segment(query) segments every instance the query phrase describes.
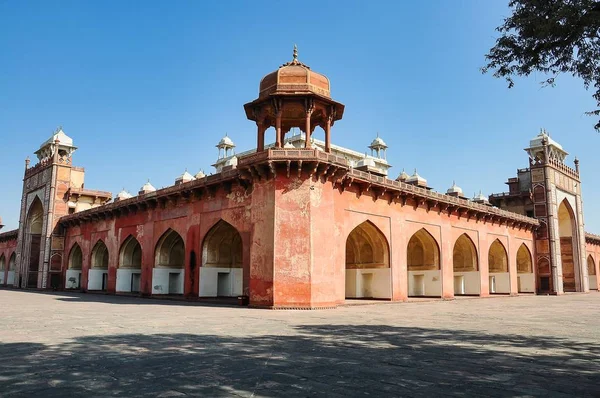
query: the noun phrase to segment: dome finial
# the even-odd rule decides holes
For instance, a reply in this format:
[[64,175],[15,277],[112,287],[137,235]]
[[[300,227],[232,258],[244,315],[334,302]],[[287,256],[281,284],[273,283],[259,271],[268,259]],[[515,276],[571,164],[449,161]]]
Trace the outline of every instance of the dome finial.
[[298,55],[298,49],[296,44],[294,44],[293,55],[293,60],[296,61],[297,61]]

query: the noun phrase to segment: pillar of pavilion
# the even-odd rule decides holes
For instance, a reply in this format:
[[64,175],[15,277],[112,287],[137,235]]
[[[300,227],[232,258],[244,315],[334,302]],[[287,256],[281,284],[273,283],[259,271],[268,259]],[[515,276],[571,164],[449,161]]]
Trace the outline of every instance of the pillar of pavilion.
[[259,97],[255,100],[244,105],[247,118],[256,122],[258,131],[257,138],[257,153],[265,150],[265,131],[270,127],[276,127],[276,138],[275,147],[279,148],[283,146],[285,135],[293,126],[298,128],[306,134],[305,148],[311,148],[311,136],[316,126],[321,127],[325,132],[325,151],[330,153],[331,143],[331,128],[335,121],[342,118],[344,110],[344,105],[331,99],[329,79],[324,75],[311,71],[309,67],[298,60],[297,46],[294,46],[293,60],[284,64],[277,70],[267,75],[261,80],[259,88]]

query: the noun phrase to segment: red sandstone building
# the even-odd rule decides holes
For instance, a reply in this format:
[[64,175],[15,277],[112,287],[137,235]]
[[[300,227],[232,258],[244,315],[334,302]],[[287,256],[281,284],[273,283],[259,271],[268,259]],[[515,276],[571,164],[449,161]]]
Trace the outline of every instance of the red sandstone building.
[[[329,79],[299,62],[295,51],[294,59],[261,79],[258,98],[244,105],[246,116],[257,125],[257,149],[236,155],[232,139],[226,136],[218,143],[219,157],[214,175],[184,173],[168,188],[156,190],[148,181],[135,196],[122,192],[112,201],[110,193],[84,188],[84,169],[72,165],[73,141],[60,129],[36,151],[38,163],[32,167],[26,160],[19,229],[0,234],[0,285],[44,289],[50,288],[141,295],[182,295],[189,298],[239,296],[247,297],[251,306],[283,308],[333,308],[349,298],[372,298],[399,301],[415,296],[452,298],[457,295],[475,295],[536,293],[551,294],[598,289],[597,271],[600,258],[600,237],[584,233],[578,161],[572,169],[564,163],[567,153],[543,131],[529,143],[529,168],[519,169],[516,177],[508,180],[509,192],[467,199],[455,184],[445,193],[434,192],[420,175],[403,173],[395,180],[389,179],[385,143],[379,136],[371,143],[369,156],[331,144],[332,127],[343,115],[345,106],[331,99]],[[275,144],[265,146],[265,131],[275,128]],[[325,130],[325,142],[311,138],[316,127]]]

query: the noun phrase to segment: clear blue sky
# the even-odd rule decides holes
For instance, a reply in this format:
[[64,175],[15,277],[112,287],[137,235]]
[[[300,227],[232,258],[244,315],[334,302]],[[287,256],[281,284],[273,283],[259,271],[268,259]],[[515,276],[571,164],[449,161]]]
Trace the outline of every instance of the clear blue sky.
[[378,131],[391,147],[388,152],[393,178],[404,168],[411,173],[415,166],[436,190],[444,192],[455,180],[469,196],[481,189],[486,194],[506,190],[505,181],[528,163],[524,148],[543,126],[568,152],[581,158],[586,229],[600,234],[600,186],[594,171],[600,170],[599,137],[592,128],[594,120],[583,114],[595,104],[580,82],[567,77],[558,78],[558,87],[540,89],[541,75],[518,81],[515,89],[507,90],[505,82],[480,73],[485,54],[495,40],[495,28],[508,13],[507,0],[435,1],[314,1],[299,2],[193,1],[32,1],[0,0],[0,213],[8,229],[17,227],[24,162],[60,124],[80,149],[74,155],[75,164],[86,168],[86,187],[117,192],[124,188],[135,194],[148,178],[158,188],[169,185],[187,168],[190,172],[209,171],[218,153],[214,145],[227,131],[241,151],[255,146],[255,125],[246,119],[241,105],[256,98],[260,78],[291,58],[293,43],[299,44],[299,59],[330,78],[333,98],[347,105],[343,120],[335,124],[332,134],[334,143],[363,151]]

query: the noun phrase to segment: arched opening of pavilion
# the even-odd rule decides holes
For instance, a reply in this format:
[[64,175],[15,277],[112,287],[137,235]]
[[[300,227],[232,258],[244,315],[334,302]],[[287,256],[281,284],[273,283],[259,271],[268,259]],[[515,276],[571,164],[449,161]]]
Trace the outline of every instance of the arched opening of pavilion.
[[440,265],[440,252],[439,247],[435,239],[429,232],[424,229],[420,229],[409,239],[407,250],[408,280],[408,296],[415,296],[441,297],[442,293],[442,287]]
[[237,229],[230,224],[220,219],[210,230],[205,237],[202,249],[202,263],[200,268],[199,283],[199,296],[204,297],[231,297],[238,296],[243,294],[243,270],[242,257],[243,249],[241,237]]
[[88,290],[95,290],[106,291],[108,287],[108,269],[109,255],[108,250],[105,244],[102,240],[98,240],[92,249],[90,269],[88,275]]
[[559,232],[560,242],[560,248],[562,268],[563,290],[566,292],[572,292],[577,291],[578,284],[577,281],[579,268],[577,251],[574,244],[574,236],[576,236],[576,223],[574,213],[571,206],[565,198],[559,206],[558,211]]
[[116,276],[116,292],[139,293],[141,286],[141,271],[142,251],[141,246],[137,239],[131,235],[129,235],[122,244],[119,253],[119,261]]
[[71,249],[69,254],[65,285],[66,289],[80,289],[82,268],[83,262],[83,258],[82,251],[79,245],[76,242]]
[[535,293],[535,276],[534,278],[532,259],[531,253],[527,246],[523,243],[519,248],[517,252],[517,275],[518,293]]
[[16,258],[16,254],[17,253],[13,252],[10,257],[8,263],[8,269],[6,285],[13,285],[15,281]]
[[508,256],[504,245],[497,239],[492,242],[489,249],[488,256],[489,286],[489,294],[510,294],[510,278],[508,266]]
[[6,265],[7,267],[5,255],[3,254],[1,255],[0,256],[0,285],[5,285],[6,283],[5,277],[6,271]]
[[25,246],[26,248],[25,256],[28,271],[27,282],[27,287],[38,288],[38,277],[42,274],[40,267],[41,241],[43,225],[44,212],[42,204],[39,198],[36,195],[29,209],[27,217],[26,226]]
[[185,271],[184,267],[185,255],[185,246],[182,237],[172,229],[168,229],[159,240],[155,249],[155,260],[152,279],[152,294],[184,294],[184,283]]
[[466,234],[462,234],[456,241],[454,246],[453,253],[454,288],[454,295],[480,295],[480,276],[478,262],[477,250],[472,240]]
[[588,254],[587,263],[588,270],[589,288],[591,290],[598,290],[597,280],[596,265],[594,260],[592,256]]
[[345,294],[346,298],[366,298],[391,299],[391,278],[389,256],[389,246],[385,236],[371,221],[366,221],[359,225],[349,234],[346,244],[346,269]]

